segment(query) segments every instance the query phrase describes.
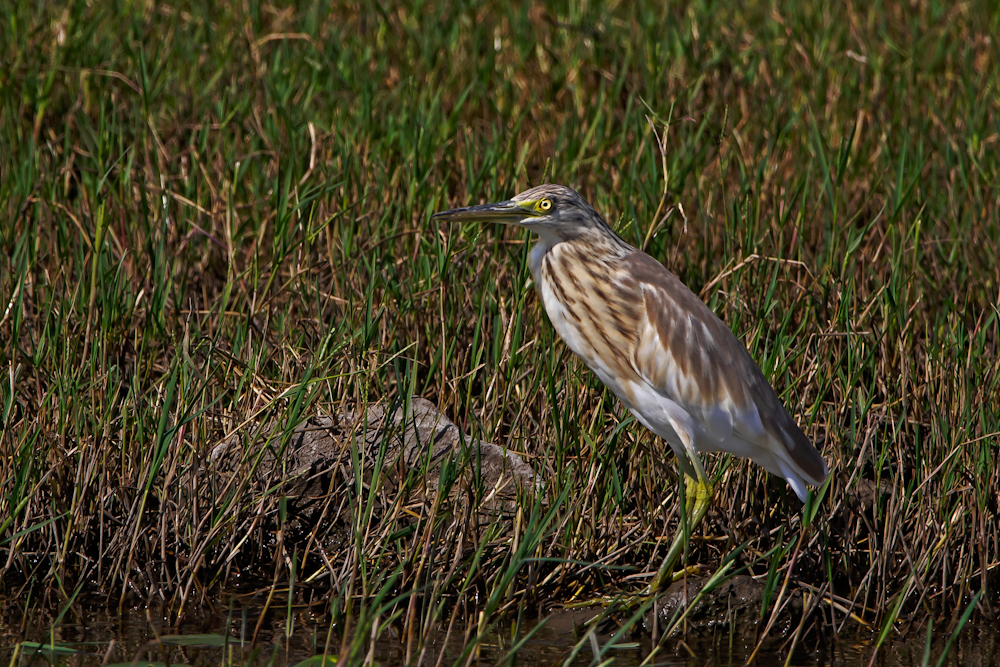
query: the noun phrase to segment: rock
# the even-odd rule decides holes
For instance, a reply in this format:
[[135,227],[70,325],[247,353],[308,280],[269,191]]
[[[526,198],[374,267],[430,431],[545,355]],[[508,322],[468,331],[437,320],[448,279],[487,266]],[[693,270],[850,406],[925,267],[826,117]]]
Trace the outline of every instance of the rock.
[[[737,575],[698,597],[710,579],[706,577],[693,576],[673,583],[661,596],[656,606],[661,628],[669,624],[676,614],[682,614],[689,603],[695,604],[686,617],[686,632],[696,635],[710,633],[723,629],[742,635],[752,634],[762,620],[760,616],[765,585],[746,575]],[[802,615],[801,591],[793,587],[786,595],[784,605],[770,634],[775,637],[780,634]],[[651,627],[652,619],[651,613],[646,620],[647,627]],[[770,602],[774,604],[777,594],[776,590]],[[765,616],[763,624],[769,619]]]
[[405,417],[402,405],[388,411],[384,405],[375,405],[358,417],[346,412],[343,420],[357,430],[365,443],[367,454],[373,458],[384,441],[386,448],[386,460],[401,453],[400,460],[404,465],[403,475],[408,471],[425,471],[429,491],[438,489],[441,463],[450,457],[481,482],[488,495],[512,499],[518,489],[530,489],[534,487],[534,472],[518,455],[497,445],[462,435],[456,425],[427,400],[414,396]]
[[[458,427],[429,401],[414,396],[405,414],[402,404],[388,406],[376,404],[361,412],[347,411],[337,416],[319,415],[310,417],[295,427],[287,438],[272,425],[264,428],[270,433],[256,463],[248,459],[256,454],[248,451],[246,442],[259,441],[260,435],[238,433],[216,446],[209,454],[210,465],[224,478],[250,471],[250,481],[269,489],[281,486],[280,494],[296,501],[298,508],[337,492],[336,485],[355,482],[357,475],[351,455],[352,441],[357,447],[363,481],[368,485],[377,471],[383,485],[393,491],[409,479],[414,489],[426,497],[434,497],[441,483],[442,465],[448,465],[445,478],[450,496],[464,502],[470,497],[479,499],[477,512],[511,512],[518,490],[532,491],[537,483],[533,470],[516,454],[499,446],[462,435]],[[336,482],[330,479],[335,473],[342,478]]]
[[891,484],[886,480],[882,480],[877,486],[874,480],[863,479],[859,479],[854,487],[846,489],[846,497],[848,502],[848,506],[858,512],[870,512],[875,505],[876,501],[881,499],[891,494]]

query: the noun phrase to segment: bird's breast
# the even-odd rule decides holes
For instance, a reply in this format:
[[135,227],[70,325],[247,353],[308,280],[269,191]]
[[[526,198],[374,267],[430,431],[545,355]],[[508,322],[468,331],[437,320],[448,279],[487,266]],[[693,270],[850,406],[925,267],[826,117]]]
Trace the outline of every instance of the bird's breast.
[[579,249],[568,243],[561,243],[546,249],[534,248],[529,260],[539,296],[553,326],[564,341],[627,406],[634,405],[635,398],[631,387],[638,378],[631,362],[638,338],[637,333],[641,308],[641,294],[622,285],[612,262],[603,261],[585,248]]

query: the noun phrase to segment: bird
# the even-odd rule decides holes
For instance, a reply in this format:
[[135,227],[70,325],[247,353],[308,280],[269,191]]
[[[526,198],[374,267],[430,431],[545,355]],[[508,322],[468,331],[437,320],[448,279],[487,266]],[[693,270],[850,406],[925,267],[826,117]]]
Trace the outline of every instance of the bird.
[[[698,453],[725,452],[753,461],[769,472],[785,479],[799,499],[806,503],[808,485],[821,486],[828,475],[827,462],[795,422],[747,350],[726,324],[672,272],[651,256],[623,240],[579,193],[563,185],[543,184],[521,192],[509,200],[439,212],[432,218],[450,222],[472,221],[517,224],[539,237],[529,254],[529,266],[538,295],[550,321],[563,341],[604,383],[644,427],[667,442],[675,454],[684,479],[685,497],[695,499],[686,507],[687,535],[705,517],[715,491]],[[666,557],[647,589],[653,592],[662,587],[684,547],[683,531],[678,530]]]

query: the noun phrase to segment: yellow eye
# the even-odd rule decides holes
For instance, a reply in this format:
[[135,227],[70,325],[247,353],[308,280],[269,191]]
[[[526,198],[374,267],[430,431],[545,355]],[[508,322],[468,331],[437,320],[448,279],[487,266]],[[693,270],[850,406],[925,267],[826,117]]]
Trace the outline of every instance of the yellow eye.
[[539,202],[538,207],[541,211],[549,211],[552,207],[552,201],[548,199],[544,199]]

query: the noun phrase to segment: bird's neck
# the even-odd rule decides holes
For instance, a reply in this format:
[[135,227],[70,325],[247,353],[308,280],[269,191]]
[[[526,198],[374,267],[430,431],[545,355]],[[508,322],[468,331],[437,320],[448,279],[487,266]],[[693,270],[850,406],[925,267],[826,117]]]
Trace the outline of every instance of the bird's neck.
[[541,236],[532,248],[529,255],[529,267],[536,285],[538,285],[540,280],[540,269],[542,261],[546,253],[548,253],[555,244],[542,237]]
[[637,250],[616,235],[590,230],[586,230],[571,239],[564,239],[552,233],[538,233],[538,240],[531,250],[529,256],[529,267],[536,283],[540,281],[540,268],[545,255],[560,246],[567,249],[571,246],[580,253],[602,263],[612,264],[623,259]]

